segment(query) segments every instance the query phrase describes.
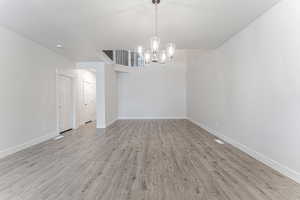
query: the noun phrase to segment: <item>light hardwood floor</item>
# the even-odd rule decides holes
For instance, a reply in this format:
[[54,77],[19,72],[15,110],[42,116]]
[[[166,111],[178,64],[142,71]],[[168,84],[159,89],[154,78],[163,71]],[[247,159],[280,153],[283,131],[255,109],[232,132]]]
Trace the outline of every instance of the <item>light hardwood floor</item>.
[[96,130],[95,125],[91,124],[68,133],[64,139],[56,141],[51,140],[12,155],[0,160],[0,200],[135,200],[250,200],[300,200],[300,185],[296,183],[233,147],[227,144],[223,145],[214,142],[215,137],[190,122],[186,120],[121,120],[104,130]]

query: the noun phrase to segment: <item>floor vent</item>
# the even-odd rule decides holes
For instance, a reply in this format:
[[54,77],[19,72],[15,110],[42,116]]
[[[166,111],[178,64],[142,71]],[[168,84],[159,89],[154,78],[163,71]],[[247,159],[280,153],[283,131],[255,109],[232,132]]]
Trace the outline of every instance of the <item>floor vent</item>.
[[225,144],[224,141],[223,141],[219,139],[215,139],[215,142],[219,144]]

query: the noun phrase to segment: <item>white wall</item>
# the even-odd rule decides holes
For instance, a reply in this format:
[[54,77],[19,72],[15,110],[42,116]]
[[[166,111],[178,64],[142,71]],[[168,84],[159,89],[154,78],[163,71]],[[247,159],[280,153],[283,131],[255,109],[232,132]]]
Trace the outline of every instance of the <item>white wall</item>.
[[187,93],[188,117],[230,142],[273,167],[300,182],[300,125],[299,121],[300,113],[300,81],[299,77],[300,71],[300,0],[283,0],[240,33],[225,43],[222,47],[210,52],[190,51],[188,58]]
[[105,91],[106,93],[105,84],[105,64],[103,63],[98,63],[96,69],[97,72],[96,73],[97,84],[96,89],[96,97],[97,119],[97,128],[105,128],[106,126],[106,104]]
[[1,71],[0,76],[0,149],[0,156],[3,156],[14,151],[44,140],[57,134],[56,107],[56,69],[65,68],[73,68],[74,66],[72,62],[37,44],[7,29],[0,27],[0,67]]
[[181,50],[176,52],[174,63],[163,65],[152,64],[143,68],[139,71],[127,73],[120,73],[118,81],[119,83],[119,117],[122,118],[184,118],[186,109],[185,92],[186,94],[186,56],[185,51]]
[[105,110],[106,126],[108,126],[118,119],[118,83],[117,74],[114,70],[114,66],[106,63],[105,68]]

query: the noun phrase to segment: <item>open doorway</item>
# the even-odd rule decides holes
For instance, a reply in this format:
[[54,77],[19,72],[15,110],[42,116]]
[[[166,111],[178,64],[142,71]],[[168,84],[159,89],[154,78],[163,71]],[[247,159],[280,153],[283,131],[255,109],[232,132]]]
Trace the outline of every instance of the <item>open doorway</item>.
[[64,133],[70,130],[75,129],[79,127],[88,123],[96,121],[96,71],[92,69],[77,69],[70,71],[62,71],[57,73],[57,129],[60,134]]
[[79,107],[78,116],[80,120],[79,124],[82,125],[88,124],[88,123],[97,121],[96,120],[96,70],[91,68],[87,68],[83,69],[77,69],[78,85],[79,89],[78,98],[78,105]]
[[83,111],[84,123],[86,123],[86,124],[91,122],[96,121],[96,83],[85,80],[83,80],[83,94],[84,106]]
[[64,75],[58,75],[57,78],[57,85],[58,105],[58,130],[60,134],[61,134],[68,131],[73,129],[73,91],[72,93],[73,86],[73,82],[72,78]]

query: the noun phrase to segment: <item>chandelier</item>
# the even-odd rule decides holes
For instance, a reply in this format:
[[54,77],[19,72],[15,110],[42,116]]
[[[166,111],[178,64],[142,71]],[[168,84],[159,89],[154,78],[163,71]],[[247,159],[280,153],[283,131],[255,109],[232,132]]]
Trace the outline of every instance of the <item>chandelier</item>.
[[154,5],[155,10],[154,31],[154,35],[150,40],[150,49],[146,49],[142,46],[138,46],[136,50],[138,54],[141,58],[143,58],[145,64],[149,64],[152,62],[157,63],[164,64],[168,61],[170,61],[173,59],[176,47],[174,43],[168,43],[165,47],[165,49],[161,49],[161,46],[160,39],[158,36],[158,6],[160,2],[160,0],[151,0]]

